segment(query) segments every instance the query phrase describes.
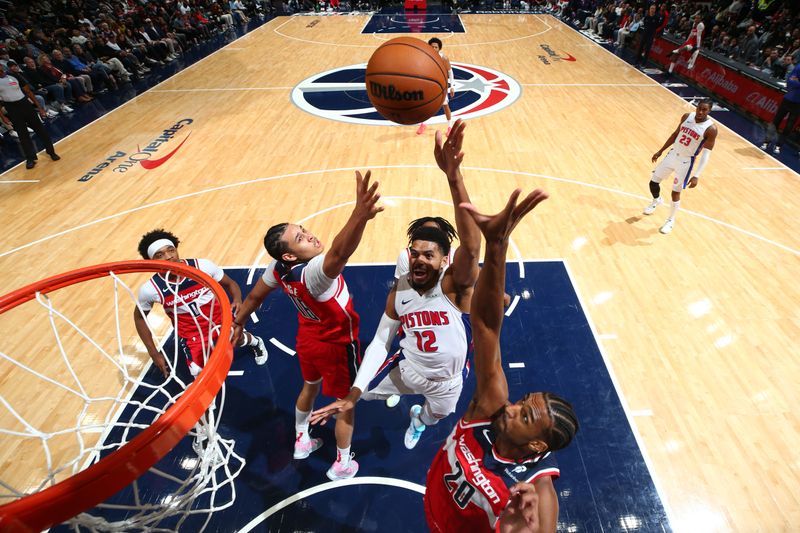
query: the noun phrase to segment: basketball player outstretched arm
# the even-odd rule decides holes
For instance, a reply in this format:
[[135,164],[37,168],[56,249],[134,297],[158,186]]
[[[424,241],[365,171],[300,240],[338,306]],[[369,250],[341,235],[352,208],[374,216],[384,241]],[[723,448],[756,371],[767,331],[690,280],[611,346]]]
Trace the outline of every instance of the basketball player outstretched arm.
[[[499,340],[504,311],[503,300],[507,250],[511,233],[522,218],[549,196],[538,188],[517,204],[520,193],[518,188],[511,196],[503,211],[493,216],[482,215],[471,203],[461,205],[474,219],[486,239],[486,248],[483,267],[480,272],[473,296],[475,304],[471,315],[475,360],[476,391],[464,417],[465,421],[489,419],[508,403],[508,384],[503,370]],[[509,503],[500,518],[499,530],[504,533],[518,533],[540,531],[555,532],[558,513],[558,501],[550,476],[542,476],[533,483],[518,483],[512,487]]]
[[[446,293],[455,292],[458,297],[462,295],[468,296],[477,279],[481,237],[479,228],[468,213],[458,207],[463,203],[471,203],[465,186],[460,166],[464,157],[462,149],[466,124],[460,118],[454,124],[449,136],[445,140],[441,131],[437,131],[434,155],[438,166],[446,174],[454,206],[454,214],[459,240],[459,246],[455,252],[452,264],[443,283],[443,289]],[[462,302],[454,301],[464,312],[469,312],[470,301]]]
[[379,185],[377,181],[370,185],[371,171],[367,170],[365,177],[358,171],[356,171],[356,204],[347,222],[334,239],[330,248],[327,252],[323,264],[323,272],[329,278],[336,279],[343,271],[347,262],[360,243],[366,224],[385,208],[377,206],[380,195],[377,191]]
[[652,156],[651,160],[654,164],[665,150],[673,145],[680,131],[681,126],[688,117],[690,113],[685,113],[682,117],[677,128],[671,135],[660,149]]
[[[359,244],[365,228],[368,221],[376,216],[383,208],[376,205],[380,196],[377,192],[379,183],[375,182],[370,187],[369,180],[372,172],[367,170],[366,177],[356,170],[356,179],[357,189],[356,204],[350,217],[343,228],[335,238],[325,256],[323,264],[323,272],[329,278],[335,279],[341,274],[348,260]],[[234,319],[232,343],[238,345],[244,326],[248,318],[261,304],[273,289],[266,284],[261,277],[241,305]]]

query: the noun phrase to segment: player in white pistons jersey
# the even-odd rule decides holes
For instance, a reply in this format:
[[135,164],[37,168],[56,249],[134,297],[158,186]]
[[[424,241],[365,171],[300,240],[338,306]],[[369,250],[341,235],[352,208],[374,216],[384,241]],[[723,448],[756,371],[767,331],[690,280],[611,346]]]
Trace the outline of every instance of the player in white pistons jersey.
[[702,100],[697,105],[695,112],[684,114],[678,127],[667,140],[659,151],[652,156],[652,162],[656,161],[667,147],[672,146],[668,154],[654,170],[649,186],[654,200],[644,209],[643,214],[650,215],[662,201],[660,197],[660,183],[666,178],[673,174],[672,202],[670,215],[660,229],[661,234],[667,234],[672,231],[676,214],[679,208],[681,193],[684,188],[693,188],[697,186],[699,178],[709,159],[717,137],[717,128],[709,115],[712,105],[709,100]]
[[[444,62],[448,71],[448,87],[446,91],[442,106],[444,110],[448,125],[445,136],[449,136],[453,125],[452,114],[449,105],[450,98],[454,97],[455,87],[455,82],[453,70],[449,59],[442,51],[443,44],[441,40],[435,37],[428,40],[428,44],[436,50]],[[417,129],[417,135],[421,135],[427,128],[425,122],[422,122]]]
[[[434,424],[454,411],[463,386],[463,372],[472,340],[468,319],[472,294],[479,270],[480,233],[475,222],[459,205],[469,200],[460,169],[465,124],[459,119],[445,142],[441,131],[437,132],[434,152],[438,166],[445,172],[455,207],[455,217],[460,243],[448,268],[446,260],[451,245],[446,234],[436,227],[418,227],[411,236],[409,273],[401,276],[388,295],[385,311],[374,337],[367,350],[350,392],[346,397],[312,414],[312,423],[320,423],[335,414],[350,411],[361,396],[367,399],[384,399],[396,394],[421,394],[425,396],[424,406],[414,405],[410,412],[411,419],[404,441],[409,450],[415,446],[426,426]],[[401,350],[387,362],[386,358],[396,335],[402,325]],[[377,373],[379,384],[366,392]]]

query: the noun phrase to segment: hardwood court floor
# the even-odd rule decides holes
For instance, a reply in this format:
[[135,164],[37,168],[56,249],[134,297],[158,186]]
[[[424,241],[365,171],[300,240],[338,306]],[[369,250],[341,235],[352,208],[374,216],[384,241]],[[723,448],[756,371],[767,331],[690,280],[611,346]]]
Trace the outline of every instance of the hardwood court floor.
[[[522,258],[565,258],[628,407],[677,531],[789,531],[800,522],[800,425],[794,408],[800,403],[800,373],[798,369],[800,244],[796,229],[800,178],[720,124],[718,142],[699,188],[685,192],[674,232],[666,237],[657,232],[669,209],[662,206],[651,218],[640,215],[649,198],[650,159],[691,106],[553,18],[529,15],[463,15],[466,33],[445,36],[445,50],[453,61],[492,67],[522,83],[522,95],[510,108],[468,122],[464,171],[473,202],[487,211],[498,210],[513,188],[545,188],[552,197],[515,232],[514,239]],[[428,213],[452,217],[452,209],[426,199],[449,201],[447,187],[432,159],[433,132],[416,137],[414,128],[351,125],[313,116],[292,105],[288,93],[300,80],[329,69],[364,62],[385,36],[359,34],[367,17],[323,17],[309,28],[310,17],[278,18],[58,143],[61,162],[42,160],[35,170],[15,169],[2,180],[40,180],[34,183],[1,183],[0,222],[4,228],[0,257],[3,291],[79,266],[135,257],[139,235],[155,227],[167,227],[183,238],[182,255],[209,257],[222,265],[249,265],[261,256],[263,231],[275,221],[306,219],[305,225],[328,243],[349,213],[353,195],[353,169],[374,169],[387,209],[368,228],[354,262],[393,262],[409,220]],[[83,183],[79,178],[117,152],[133,153],[159,137],[163,130],[187,118],[192,120],[156,151],[159,159],[187,140],[169,161],[150,171],[135,165],[122,174],[111,170],[124,156]],[[6,337],[3,351],[18,353],[31,342],[20,323],[15,336]],[[544,46],[576,61],[540,61]],[[0,365],[0,378],[8,385],[16,376]],[[76,306],[95,306],[91,296]],[[131,326],[126,339],[134,345],[135,333]]]

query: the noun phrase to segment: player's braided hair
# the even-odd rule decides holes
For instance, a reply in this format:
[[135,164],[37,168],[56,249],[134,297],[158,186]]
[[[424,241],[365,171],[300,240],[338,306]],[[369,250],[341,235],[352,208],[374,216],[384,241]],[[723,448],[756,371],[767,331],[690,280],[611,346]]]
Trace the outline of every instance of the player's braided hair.
[[270,256],[279,261],[282,260],[282,255],[289,251],[287,243],[282,240],[283,235],[289,223],[281,223],[273,226],[268,230],[264,238],[264,246]]
[[543,394],[553,424],[546,436],[546,440],[549,450],[553,451],[565,448],[571,441],[579,428],[577,417],[571,404],[559,396],[552,393],[547,392]]
[[408,226],[407,233],[410,242],[415,231],[430,222],[436,223],[435,224],[446,236],[450,244],[457,236],[457,232],[450,222],[441,217],[431,217],[422,217],[412,221]]
[[423,226],[416,229],[410,236],[410,242],[417,240],[432,242],[436,243],[443,255],[446,256],[450,253],[450,240],[445,232],[435,227]]
[[176,248],[177,248],[180,242],[178,237],[162,228],[158,228],[143,235],[138,245],[138,251],[144,259],[150,259],[148,253],[148,249],[151,244],[161,239],[167,239],[173,242]]

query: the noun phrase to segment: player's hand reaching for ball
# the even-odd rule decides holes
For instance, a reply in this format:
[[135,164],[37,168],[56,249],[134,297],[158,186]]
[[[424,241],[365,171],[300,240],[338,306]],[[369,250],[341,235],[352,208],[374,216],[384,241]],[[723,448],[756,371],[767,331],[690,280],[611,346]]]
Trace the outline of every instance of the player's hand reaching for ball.
[[450,178],[454,178],[464,157],[462,150],[464,136],[464,132],[466,125],[461,118],[454,123],[449,136],[445,137],[441,131],[437,130],[435,136],[435,143],[434,154],[438,167]]
[[355,172],[356,176],[357,186],[356,207],[355,205],[354,212],[368,220],[373,218],[380,212],[385,209],[376,205],[381,196],[377,191],[379,184],[377,181],[370,185],[371,171],[367,170],[365,177],[358,171]]
[[521,189],[516,189],[511,195],[504,209],[495,215],[487,215],[479,213],[477,208],[471,203],[461,203],[459,207],[467,210],[474,220],[488,242],[501,241],[507,240],[515,227],[523,218],[539,204],[550,196],[544,191],[537,189],[528,194],[519,204],[517,201],[521,193]]

